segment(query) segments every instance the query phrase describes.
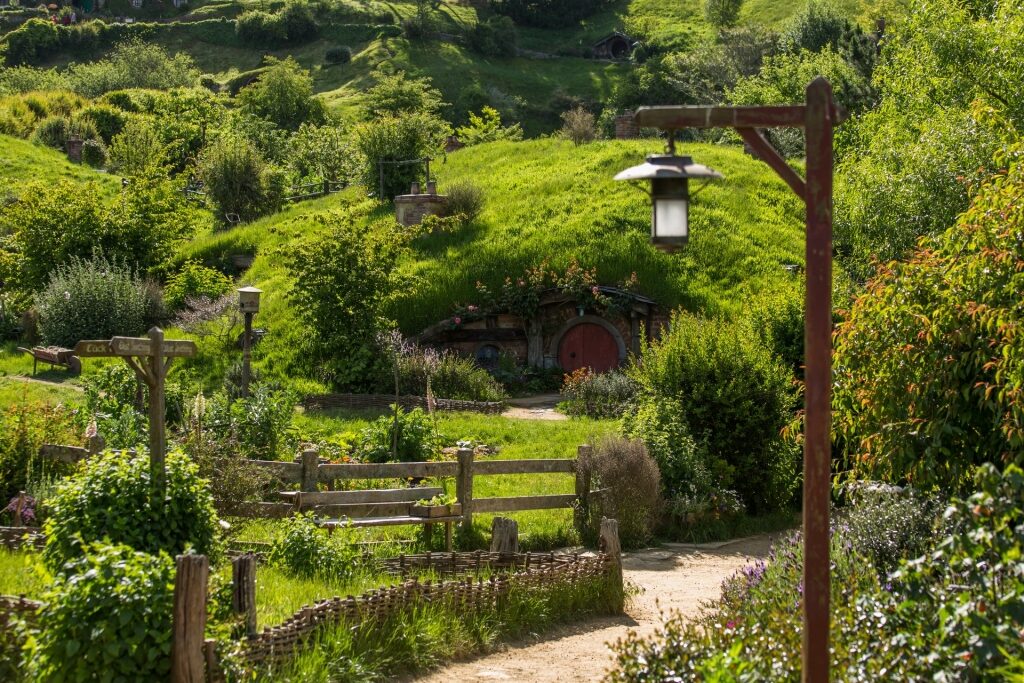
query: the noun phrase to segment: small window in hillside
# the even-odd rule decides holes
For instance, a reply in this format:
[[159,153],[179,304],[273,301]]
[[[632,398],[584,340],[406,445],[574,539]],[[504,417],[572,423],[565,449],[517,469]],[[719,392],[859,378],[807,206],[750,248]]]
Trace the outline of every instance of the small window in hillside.
[[477,364],[486,369],[492,369],[497,367],[500,353],[500,349],[496,346],[491,344],[485,344],[478,348],[475,356]]

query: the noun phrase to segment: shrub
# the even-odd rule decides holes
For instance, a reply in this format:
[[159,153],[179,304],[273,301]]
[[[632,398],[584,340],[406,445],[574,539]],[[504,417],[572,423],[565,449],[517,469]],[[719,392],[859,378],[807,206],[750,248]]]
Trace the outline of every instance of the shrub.
[[110,144],[116,136],[120,134],[126,125],[128,117],[124,111],[111,105],[99,103],[95,103],[81,109],[75,117],[80,120],[89,119],[95,127],[99,135],[105,143]]
[[335,47],[328,48],[325,53],[325,61],[329,64],[346,64],[351,62],[352,58],[352,49],[347,46],[333,46]]
[[40,336],[48,343],[72,348],[80,339],[109,338],[116,335],[137,335],[145,330],[148,301],[146,287],[135,271],[123,263],[96,256],[88,261],[74,257],[68,264],[57,267],[45,289],[36,296],[35,303],[38,312]]
[[442,99],[441,93],[433,86],[429,78],[415,78],[408,76],[403,70],[392,74],[377,72],[372,73],[376,83],[367,91],[365,107],[367,118],[421,113],[426,114],[438,114],[447,104]]
[[190,87],[196,85],[200,74],[189,55],[182,51],[171,56],[161,45],[136,39],[116,46],[108,59],[91,62],[74,63],[69,67],[68,76],[72,90],[86,97],[95,98],[107,92],[130,88],[143,88],[157,90],[167,90],[179,87]]
[[738,21],[740,12],[742,8],[743,0],[704,0],[704,11],[707,21],[713,26],[720,28],[725,28],[734,26]]
[[602,517],[618,520],[620,539],[624,548],[636,548],[645,546],[651,539],[661,511],[661,479],[658,466],[640,441],[624,439],[620,437],[607,437],[595,445],[590,453],[580,457],[576,467],[590,480],[591,490],[601,491],[590,495],[588,506],[580,511],[586,527],[584,534],[596,539]]
[[158,132],[156,124],[151,118],[143,116],[133,116],[128,119],[121,132],[113,137],[109,152],[112,170],[129,177],[146,175],[163,166],[166,160],[167,150]]
[[1024,257],[1024,245],[1015,237],[1024,227],[1024,165],[1016,165],[981,188],[969,210],[944,235],[924,240],[908,262],[879,265],[877,274],[857,300],[836,335],[834,412],[836,430],[846,442],[848,464],[854,477],[909,483],[920,489],[959,490],[970,483],[975,467],[1000,458],[1004,463],[1024,463],[1024,397],[1020,389],[1024,354],[1013,331],[1022,321],[1017,290],[1022,278],[1014,263]]
[[522,139],[522,130],[518,122],[504,128],[501,124],[501,117],[497,110],[489,106],[484,106],[479,116],[472,112],[468,113],[469,122],[467,126],[457,128],[456,133],[460,141],[467,145],[471,145],[502,140],[508,140],[517,141]]
[[34,144],[55,148],[63,151],[70,133],[70,122],[68,118],[62,115],[52,115],[41,120],[35,128],[30,139]]
[[278,46],[286,44],[288,39],[286,26],[280,15],[260,10],[250,10],[242,13],[236,20],[236,33],[241,40],[247,44],[261,46]]
[[[376,193],[381,179],[380,162],[416,159],[434,155],[440,149],[450,129],[444,121],[423,111],[399,116],[386,115],[360,125],[354,130],[356,145],[366,161],[361,175],[364,185]],[[385,163],[383,167],[383,196],[379,198],[389,200],[397,195],[407,193],[412,182],[423,180],[423,168],[417,164],[391,164]]]
[[108,162],[107,148],[101,140],[95,139],[88,139],[83,142],[81,156],[82,162],[93,168],[104,168]]
[[596,373],[587,368],[582,368],[565,376],[561,390],[562,395],[566,397],[565,407],[567,414],[575,416],[585,416],[597,418],[617,418],[622,416],[634,401],[636,394],[636,384],[629,376],[622,372],[614,370],[604,373]]
[[431,393],[438,398],[479,401],[499,401],[504,399],[504,392],[500,384],[485,370],[477,366],[472,360],[450,352],[438,353],[416,349],[411,353],[398,356],[400,392],[408,395],[427,396],[427,380],[429,376]]
[[[382,416],[361,431],[358,453],[366,461],[379,463],[388,461],[411,462],[432,460],[439,453],[441,446],[441,437],[436,431],[433,419],[421,409],[417,408],[407,412],[392,406],[392,414]],[[397,424],[397,455],[393,459],[392,452]]]
[[486,56],[507,58],[516,56],[518,38],[514,22],[507,16],[493,16],[483,21],[479,21],[466,33],[467,42],[471,49]]
[[80,441],[84,426],[77,411],[66,405],[22,402],[4,406],[0,411],[0,503],[4,504],[20,491],[25,490],[35,481],[63,473],[70,469],[64,465],[43,460],[38,457],[40,448],[44,443],[72,443]]
[[223,441],[231,441],[243,456],[251,459],[276,460],[281,456],[293,452],[296,444],[291,424],[296,402],[294,394],[267,383],[260,383],[250,387],[249,398],[231,397],[224,393],[217,394],[208,401],[204,427]]
[[910,560],[922,555],[933,541],[936,530],[936,522],[945,507],[938,497],[924,495],[911,489],[904,489],[875,483],[854,487],[851,493],[851,506],[839,514],[836,521],[844,538],[855,548],[871,560],[880,576],[885,576],[894,570],[901,560]]
[[361,161],[346,130],[338,126],[332,125],[318,126],[304,123],[288,142],[289,149],[288,162],[290,168],[297,178],[315,180],[325,179],[348,182],[352,181],[359,172]]
[[90,458],[84,468],[60,485],[49,506],[49,516],[45,523],[46,542],[43,558],[51,572],[74,571],[76,565],[67,563],[82,556],[89,544],[100,541],[126,545],[141,552],[179,554],[190,548],[201,555],[216,552],[217,519],[207,482],[200,478],[196,467],[184,454],[172,452],[166,456],[166,498],[154,504],[150,482],[150,460],[146,453],[136,456],[121,453],[109,452]]
[[453,216],[463,216],[466,223],[473,222],[483,210],[485,199],[483,191],[480,187],[468,181],[460,181],[447,186],[446,193],[448,198],[447,213]]
[[563,125],[559,132],[561,136],[572,141],[574,145],[578,146],[593,141],[597,135],[594,115],[580,106],[561,115]]
[[29,644],[30,668],[37,680],[163,680],[169,677],[173,604],[174,562],[166,553],[146,554],[125,545],[109,545],[97,543],[87,546],[84,556],[71,561],[43,597],[45,605],[38,614],[37,633]]
[[296,130],[304,123],[322,124],[327,120],[326,108],[322,100],[314,96],[312,79],[308,71],[302,69],[293,58],[282,60],[270,59],[267,68],[256,82],[242,88],[237,97],[238,102],[251,113],[270,122],[283,129]]
[[164,292],[164,300],[168,308],[172,311],[177,311],[183,307],[187,299],[197,297],[204,297],[211,300],[216,299],[227,292],[231,288],[232,280],[216,269],[206,267],[194,261],[189,261],[175,274],[168,279]]
[[58,45],[59,39],[57,27],[47,19],[31,18],[16,29],[8,33],[3,37],[4,57],[8,66],[15,66],[35,62],[43,58]]
[[329,535],[326,529],[319,527],[314,520],[311,512],[305,515],[296,515],[284,521],[284,531],[272,544],[267,561],[272,565],[279,567],[290,574],[308,578],[318,577],[329,580],[340,580],[352,574],[357,557],[354,546],[345,542],[345,535],[334,537]]
[[[661,339],[644,348],[641,359],[630,370],[630,375],[639,385],[641,410],[671,417],[669,424],[681,419],[684,433],[691,434],[715,461],[710,469],[716,488],[736,488],[748,508],[758,512],[780,507],[789,501],[795,482],[797,462],[793,450],[780,438],[781,429],[790,422],[793,399],[788,372],[761,343],[747,326],[719,320],[711,320],[680,312],[673,316],[670,329]],[[661,433],[660,417],[650,423],[654,433]],[[662,471],[666,483],[680,481]],[[657,460],[660,448],[647,443]]]
[[558,28],[570,26],[608,6],[610,0],[491,0],[491,6],[494,11],[512,18],[516,23],[543,28]]
[[268,163],[249,140],[232,134],[225,134],[203,150],[199,162],[199,174],[203,180],[209,196],[222,215],[236,214],[243,220],[250,220],[275,211],[280,207],[283,195],[283,178],[280,170]]

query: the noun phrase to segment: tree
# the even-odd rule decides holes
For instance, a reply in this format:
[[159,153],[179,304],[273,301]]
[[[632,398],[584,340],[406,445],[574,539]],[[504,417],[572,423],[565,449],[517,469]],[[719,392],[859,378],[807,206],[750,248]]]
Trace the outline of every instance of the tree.
[[705,0],[705,16],[710,24],[719,28],[725,28],[733,26],[737,23],[742,5],[744,0]]
[[403,70],[392,74],[387,74],[377,71],[373,75],[377,83],[366,92],[365,109],[367,118],[383,116],[399,116],[403,114],[422,113],[435,115],[449,104],[444,102],[439,91],[433,87],[429,78],[419,78],[409,77]]
[[237,97],[241,105],[255,115],[269,121],[286,130],[297,130],[302,123],[323,124],[327,119],[326,108],[321,100],[314,96],[312,79],[308,71],[302,69],[294,59],[290,57],[284,60],[271,59],[269,67],[256,82],[243,88]]
[[484,106],[479,115],[472,112],[468,113],[469,122],[467,126],[456,128],[456,134],[465,145],[471,145],[502,140],[510,140],[517,141],[522,139],[522,130],[518,122],[504,128],[501,124],[501,117],[497,110],[489,106]]
[[352,143],[351,137],[346,130],[335,126],[315,126],[308,124],[303,124],[291,139],[289,145],[291,152],[288,162],[293,173],[299,179],[324,179],[349,181],[357,175],[361,160]]
[[380,333],[394,326],[385,313],[390,303],[408,284],[395,266],[407,251],[411,234],[396,224],[388,223],[368,227],[359,224],[349,215],[339,212],[331,212],[314,217],[327,233],[302,244],[285,257],[294,284],[288,296],[299,313],[304,335],[306,371],[313,369],[338,388],[369,389],[376,385],[376,379],[387,372],[387,359],[372,343]]
[[1024,342],[1017,331],[1024,321],[1020,301],[1024,278],[1018,264],[1024,262],[1024,165],[1018,163],[984,185],[968,210],[951,229],[939,236],[923,238],[910,260],[881,265],[839,329],[836,340],[835,429],[846,449],[846,463],[853,476],[955,490],[968,488],[976,466],[986,462],[1024,463]]
[[163,167],[166,156],[166,150],[151,117],[134,114],[126,123],[122,132],[114,137],[110,149],[111,170],[130,177],[146,175]]
[[202,151],[199,162],[199,173],[211,198],[222,215],[235,214],[243,220],[250,220],[279,209],[283,194],[283,177],[279,170],[267,162],[248,139],[228,133],[223,135]]
[[183,51],[170,56],[164,48],[156,44],[134,40],[117,45],[108,59],[72,64],[68,71],[68,79],[73,90],[86,97],[94,98],[111,91],[132,88],[143,88],[161,90],[198,85],[199,72],[190,56]]
[[410,182],[423,180],[423,167],[419,164],[396,164],[387,162],[417,160],[438,153],[451,128],[443,121],[427,113],[420,112],[399,116],[387,115],[360,125],[354,130],[355,144],[365,159],[362,176],[363,184],[377,192],[378,185],[383,178],[383,198],[390,199],[409,190]]

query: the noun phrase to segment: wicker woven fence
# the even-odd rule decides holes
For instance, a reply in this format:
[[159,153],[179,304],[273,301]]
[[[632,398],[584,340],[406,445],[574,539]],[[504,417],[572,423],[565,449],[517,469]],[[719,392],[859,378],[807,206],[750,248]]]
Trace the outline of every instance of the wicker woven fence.
[[342,623],[359,624],[370,620],[382,621],[415,605],[447,603],[461,611],[477,611],[497,608],[501,600],[516,588],[537,589],[548,587],[572,585],[584,580],[609,576],[615,565],[615,559],[603,553],[581,556],[480,553],[437,553],[396,558],[385,563],[393,572],[433,569],[443,574],[479,568],[521,570],[493,574],[487,579],[478,576],[439,581],[411,579],[394,586],[369,591],[360,596],[333,597],[302,608],[286,621],[245,640],[241,650],[241,657],[252,666],[290,656],[323,627]]
[[[379,394],[363,394],[331,393],[307,396],[301,402],[305,408],[318,410],[334,408],[365,409],[385,409],[396,402],[395,395]],[[436,410],[447,411],[461,411],[480,412],[486,414],[500,414],[506,405],[502,402],[485,402],[438,398],[433,400],[433,406]],[[415,396],[398,396],[397,403],[404,408],[428,408],[428,402],[425,397]]]
[[30,527],[20,526],[18,527],[0,527],[0,546],[9,549],[16,549],[24,547],[37,548],[41,548],[45,542],[45,537],[41,529],[37,527]]

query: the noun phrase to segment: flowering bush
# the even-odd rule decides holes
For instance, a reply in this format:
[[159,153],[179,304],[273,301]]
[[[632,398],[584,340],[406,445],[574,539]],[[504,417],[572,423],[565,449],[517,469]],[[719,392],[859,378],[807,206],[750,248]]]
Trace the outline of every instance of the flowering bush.
[[562,395],[566,398],[563,408],[567,414],[575,416],[587,416],[597,418],[616,418],[621,416],[634,400],[637,390],[636,383],[626,374],[615,370],[604,373],[595,373],[587,366],[565,375],[561,390]]

